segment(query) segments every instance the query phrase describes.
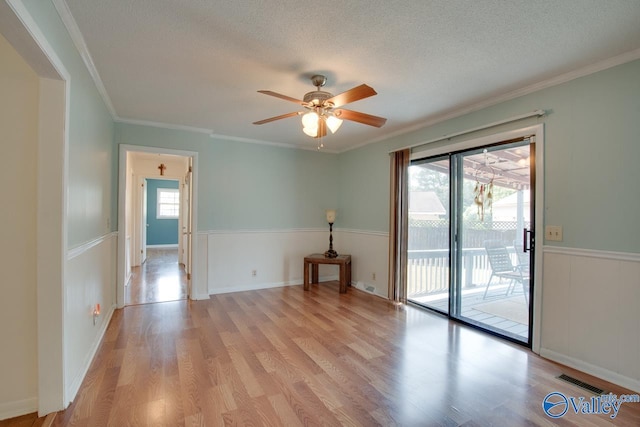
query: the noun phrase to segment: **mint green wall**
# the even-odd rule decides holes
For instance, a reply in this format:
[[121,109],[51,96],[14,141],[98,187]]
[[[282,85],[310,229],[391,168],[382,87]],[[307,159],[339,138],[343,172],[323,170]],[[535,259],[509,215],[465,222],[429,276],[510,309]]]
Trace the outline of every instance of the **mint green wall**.
[[347,221],[342,227],[388,231],[388,182],[389,164],[388,151],[500,120],[538,109],[546,110],[548,115],[539,119],[534,118],[465,136],[466,139],[540,123],[545,123],[545,213],[544,224],[563,226],[564,242],[544,242],[564,247],[640,253],[640,227],[637,220],[640,210],[640,170],[637,166],[640,159],[640,61],[635,61],[527,95],[413,132],[375,144],[341,154],[339,158],[340,181],[342,190],[339,206]]
[[389,204],[389,166],[388,143],[377,143],[340,154],[339,159],[340,186],[339,201],[338,206],[342,214],[343,221],[340,222],[340,227],[350,229],[388,232]]
[[116,190],[115,184],[117,175],[113,175],[112,164],[112,146],[114,135],[114,124],[110,114],[97,90],[93,81],[51,1],[33,0],[25,0],[24,4],[70,74],[70,104],[68,162],[68,246],[73,247],[92,240],[116,229],[117,210],[112,195]]
[[337,155],[319,152],[262,145],[213,138],[201,133],[166,129],[122,123],[117,123],[116,144],[149,146],[197,152],[199,165],[198,218],[199,231],[216,230],[258,230],[326,227],[324,209],[336,207],[338,202],[338,182]]
[[[635,220],[640,209],[637,186],[640,173],[635,166],[640,156],[640,146],[637,142],[640,131],[640,60],[537,92],[391,139],[338,155],[212,139],[203,134],[120,124],[117,142],[197,151],[200,156],[199,230],[234,229],[296,228],[324,226],[322,211],[333,204],[339,209],[337,227],[381,231],[388,229],[388,151],[540,108],[548,110],[548,116],[538,120],[545,123],[545,224],[563,225],[564,241],[555,245],[579,248],[639,252],[640,230]],[[54,8],[50,1],[25,0],[25,5],[71,74],[71,102],[69,156],[69,246],[75,246],[116,229],[116,193],[117,148],[111,145],[114,127],[109,114]],[[497,132],[537,123],[536,118],[482,132]]]

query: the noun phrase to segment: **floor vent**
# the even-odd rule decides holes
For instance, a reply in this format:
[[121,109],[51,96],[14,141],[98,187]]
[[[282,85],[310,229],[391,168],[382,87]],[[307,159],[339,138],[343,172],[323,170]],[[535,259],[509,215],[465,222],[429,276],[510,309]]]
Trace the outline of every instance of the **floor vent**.
[[605,391],[599,388],[564,374],[562,374],[556,378],[572,384],[589,391],[596,395],[600,395],[607,394]]

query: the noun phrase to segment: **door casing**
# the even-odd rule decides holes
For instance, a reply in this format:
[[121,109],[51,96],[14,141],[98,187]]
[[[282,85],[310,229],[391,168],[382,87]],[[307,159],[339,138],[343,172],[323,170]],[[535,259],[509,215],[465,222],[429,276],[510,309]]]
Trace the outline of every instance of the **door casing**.
[[[125,270],[126,242],[126,228],[125,224],[126,208],[126,191],[127,153],[138,152],[174,155],[190,158],[190,162],[192,169],[192,180],[190,188],[191,197],[190,224],[192,230],[197,230],[197,207],[198,199],[197,195],[198,175],[198,153],[196,152],[155,147],[120,144],[119,149],[119,179],[118,202],[118,232],[116,298],[118,308],[123,308],[125,304],[125,288],[127,275]],[[208,298],[208,292],[206,280],[199,281],[197,275],[199,258],[198,247],[194,239],[190,239],[190,279],[188,280],[189,298],[194,300]]]

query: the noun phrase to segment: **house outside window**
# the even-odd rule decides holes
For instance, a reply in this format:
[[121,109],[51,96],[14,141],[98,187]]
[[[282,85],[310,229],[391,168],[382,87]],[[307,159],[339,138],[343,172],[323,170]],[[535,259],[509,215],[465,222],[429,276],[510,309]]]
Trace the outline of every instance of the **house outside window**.
[[179,189],[159,188],[157,190],[157,202],[156,219],[177,219],[179,216],[180,200]]

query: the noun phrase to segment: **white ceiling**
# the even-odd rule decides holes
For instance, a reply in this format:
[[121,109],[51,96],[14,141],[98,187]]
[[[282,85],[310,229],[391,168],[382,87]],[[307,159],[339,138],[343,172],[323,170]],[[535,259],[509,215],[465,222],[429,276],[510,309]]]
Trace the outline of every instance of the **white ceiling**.
[[329,78],[325,90],[337,94],[365,82],[379,94],[345,106],[350,109],[388,118],[386,125],[380,129],[347,121],[338,132],[323,139],[328,151],[343,151],[522,93],[524,88],[541,87],[560,76],[595,69],[593,64],[640,58],[640,0],[350,0],[313,2],[304,0],[231,1],[227,0],[65,0],[53,0],[73,35],[74,20],[85,44],[75,35],[76,44],[87,49],[113,114],[118,120],[152,122],[181,127],[192,127],[237,139],[315,148],[316,141],[302,133],[299,118],[289,118],[258,126],[251,122],[301,109],[295,104],[256,92],[264,88],[299,99],[313,88],[308,77],[319,72]]

